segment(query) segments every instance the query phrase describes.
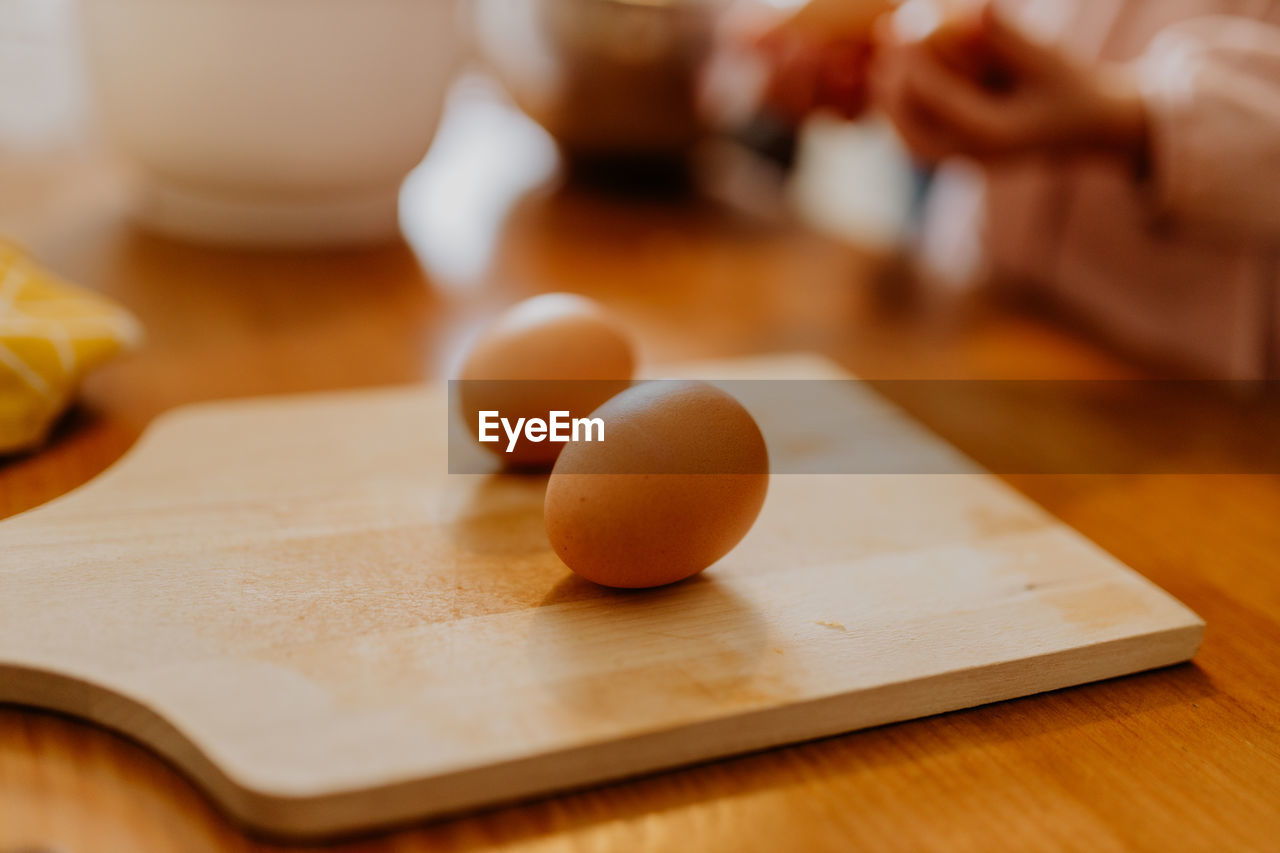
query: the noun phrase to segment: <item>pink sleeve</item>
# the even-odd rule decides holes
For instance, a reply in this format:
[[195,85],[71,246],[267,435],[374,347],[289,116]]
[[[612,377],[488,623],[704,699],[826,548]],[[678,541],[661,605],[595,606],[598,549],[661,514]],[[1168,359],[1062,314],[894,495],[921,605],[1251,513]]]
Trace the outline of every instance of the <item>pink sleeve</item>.
[[1280,239],[1280,27],[1240,16],[1209,16],[1182,22],[1160,33],[1138,64],[1139,81],[1149,109],[1154,157],[1152,178],[1162,212],[1179,220],[1220,226],[1255,236]]

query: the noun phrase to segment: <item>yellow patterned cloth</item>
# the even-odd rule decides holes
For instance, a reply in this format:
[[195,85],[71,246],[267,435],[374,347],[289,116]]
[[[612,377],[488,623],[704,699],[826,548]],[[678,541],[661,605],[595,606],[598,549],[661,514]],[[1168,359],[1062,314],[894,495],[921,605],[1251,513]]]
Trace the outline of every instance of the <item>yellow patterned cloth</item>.
[[67,284],[37,265],[17,247],[0,240],[0,455],[37,447],[72,399],[84,375],[125,348],[135,345],[141,337],[139,324],[128,312],[101,296]]

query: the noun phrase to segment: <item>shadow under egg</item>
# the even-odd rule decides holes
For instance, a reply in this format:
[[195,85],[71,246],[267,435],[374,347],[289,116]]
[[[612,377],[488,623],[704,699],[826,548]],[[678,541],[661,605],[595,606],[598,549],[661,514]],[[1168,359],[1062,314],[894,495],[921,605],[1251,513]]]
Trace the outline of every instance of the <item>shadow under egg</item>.
[[548,477],[544,474],[504,474],[459,478],[467,483],[463,496],[450,489],[449,499],[458,503],[446,509],[448,534],[459,548],[469,553],[490,556],[528,556],[545,552],[549,559],[556,560],[547,539],[543,517],[543,506]]

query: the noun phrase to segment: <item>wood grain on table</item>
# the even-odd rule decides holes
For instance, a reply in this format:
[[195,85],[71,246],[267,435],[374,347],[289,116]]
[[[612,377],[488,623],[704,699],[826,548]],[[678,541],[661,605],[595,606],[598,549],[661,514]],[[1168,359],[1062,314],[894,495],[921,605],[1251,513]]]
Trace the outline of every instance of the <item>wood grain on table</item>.
[[[113,163],[95,153],[0,160],[0,181],[19,174],[0,195],[0,228],[18,238],[56,271],[127,303],[150,331],[147,346],[93,376],[77,409],[45,451],[0,465],[0,516],[32,508],[90,479],[117,458],[155,415],[183,402],[254,394],[401,383],[445,374],[466,337],[509,302],[549,288],[583,292],[606,302],[637,330],[649,362],[801,349],[818,350],[866,378],[1115,378],[1142,375],[1137,368],[1035,315],[919,295],[874,260],[777,217],[751,216],[712,202],[651,199],[626,203],[559,186],[541,160],[465,214],[470,246],[440,245],[415,217],[432,193],[430,174],[410,183],[405,202],[409,243],[376,250],[308,255],[226,252],[176,244],[137,232],[124,215],[128,183]],[[1280,478],[1260,476],[1009,477],[1019,489],[1197,611],[1210,625],[1203,650],[1191,665],[736,759],[351,842],[350,850],[804,850],[1273,849],[1280,834]],[[56,714],[0,707],[0,850],[127,851],[274,850],[236,829],[168,765],[123,738]]]

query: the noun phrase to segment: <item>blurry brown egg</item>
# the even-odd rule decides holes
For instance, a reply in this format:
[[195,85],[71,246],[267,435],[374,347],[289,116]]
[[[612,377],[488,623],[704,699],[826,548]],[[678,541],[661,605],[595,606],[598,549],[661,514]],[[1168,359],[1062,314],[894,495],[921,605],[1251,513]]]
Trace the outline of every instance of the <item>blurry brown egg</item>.
[[604,441],[570,443],[560,455],[549,480],[543,514],[551,546],[571,570],[596,583],[617,588],[645,588],[674,583],[699,573],[728,553],[749,531],[763,506],[768,486],[768,456],[764,439],[752,416],[732,396],[706,383],[661,381],[639,385],[621,393],[590,415],[604,421]]
[[865,39],[870,38],[878,17],[894,9],[894,4],[888,0],[812,0],[796,10],[788,21],[791,29],[818,40],[847,39]]
[[[636,364],[632,342],[619,323],[599,304],[585,297],[562,293],[540,295],[517,304],[500,317],[473,346],[463,363],[457,388],[458,407],[472,434],[480,439],[480,413],[496,412],[511,425],[536,419],[547,420],[551,412],[568,412],[570,418],[581,418],[630,385]],[[499,456],[509,469],[549,469],[565,444],[545,438],[537,441],[522,436],[513,446],[502,428],[493,428],[486,437],[499,439],[480,443]]]

